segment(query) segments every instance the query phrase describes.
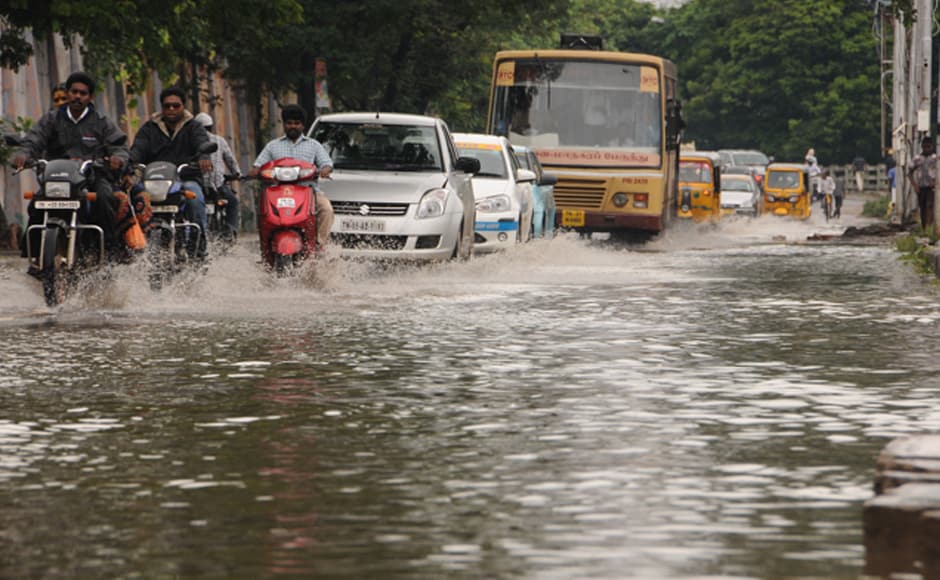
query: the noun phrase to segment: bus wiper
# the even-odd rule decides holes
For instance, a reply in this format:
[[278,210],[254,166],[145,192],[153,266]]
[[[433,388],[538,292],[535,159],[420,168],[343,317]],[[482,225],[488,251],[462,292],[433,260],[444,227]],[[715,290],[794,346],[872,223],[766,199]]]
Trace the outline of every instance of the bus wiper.
[[547,66],[546,66],[537,53],[535,53],[534,56],[536,62],[539,67],[540,71],[546,80],[547,90],[547,109],[551,111],[551,78],[548,72]]

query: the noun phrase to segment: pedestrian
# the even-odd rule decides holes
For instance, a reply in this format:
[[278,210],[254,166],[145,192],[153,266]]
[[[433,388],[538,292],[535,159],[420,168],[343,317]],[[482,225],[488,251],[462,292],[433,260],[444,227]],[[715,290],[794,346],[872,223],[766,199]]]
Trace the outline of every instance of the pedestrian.
[[811,202],[819,198],[821,194],[821,170],[813,148],[809,148],[805,157],[805,161],[810,179],[811,189]]
[[845,190],[844,179],[835,180],[833,192],[834,204],[834,212],[833,217],[837,218],[841,217],[841,209],[843,202]]
[[854,170],[856,187],[858,193],[862,193],[864,188],[864,174],[867,164],[863,156],[857,155],[852,162]]
[[933,224],[934,191],[936,180],[936,168],[937,158],[933,141],[930,136],[925,136],[921,143],[921,153],[913,158],[909,170],[909,176],[917,193],[921,227],[925,230]]
[[[828,170],[823,170],[821,173],[821,195],[829,197],[823,201],[827,203],[834,203],[834,195],[836,188],[835,182]],[[828,204],[827,209],[831,217],[835,217],[836,213],[834,207]]]

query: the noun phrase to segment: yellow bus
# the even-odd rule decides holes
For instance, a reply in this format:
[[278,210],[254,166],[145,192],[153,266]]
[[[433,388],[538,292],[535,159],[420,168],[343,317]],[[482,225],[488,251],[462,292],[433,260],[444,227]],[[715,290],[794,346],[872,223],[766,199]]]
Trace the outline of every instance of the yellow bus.
[[544,167],[559,178],[554,189],[559,226],[584,233],[607,232],[614,234],[658,234],[675,218],[680,135],[683,125],[676,90],[676,68],[672,62],[652,55],[576,49],[503,51],[495,55],[486,132],[508,137],[513,144],[531,147]]

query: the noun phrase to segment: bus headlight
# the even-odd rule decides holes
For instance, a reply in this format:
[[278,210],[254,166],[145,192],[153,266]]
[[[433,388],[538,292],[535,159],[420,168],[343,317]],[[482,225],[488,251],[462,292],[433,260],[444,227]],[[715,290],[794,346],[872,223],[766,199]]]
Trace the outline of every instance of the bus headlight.
[[613,200],[614,205],[618,207],[624,207],[628,203],[629,199],[626,194],[621,192],[614,195]]

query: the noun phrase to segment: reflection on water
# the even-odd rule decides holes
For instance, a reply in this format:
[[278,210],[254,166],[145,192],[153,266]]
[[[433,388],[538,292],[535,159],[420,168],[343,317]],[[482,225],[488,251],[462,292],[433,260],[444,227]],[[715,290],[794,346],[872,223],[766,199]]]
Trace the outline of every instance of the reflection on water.
[[940,364],[924,346],[938,339],[938,287],[913,273],[887,248],[772,244],[774,234],[794,241],[819,224],[782,224],[774,230],[760,220],[705,230],[687,229],[640,248],[562,237],[465,263],[405,268],[335,261],[291,280],[271,280],[248,246],[214,261],[208,272],[153,295],[143,269],[122,268],[96,286],[102,296],[77,298],[50,312],[16,260],[0,260],[0,330],[5,334],[0,374],[0,577],[230,576],[619,578],[624,577],[855,577],[861,568],[861,503],[870,496],[875,455],[891,437],[940,428],[940,412],[935,410]]

